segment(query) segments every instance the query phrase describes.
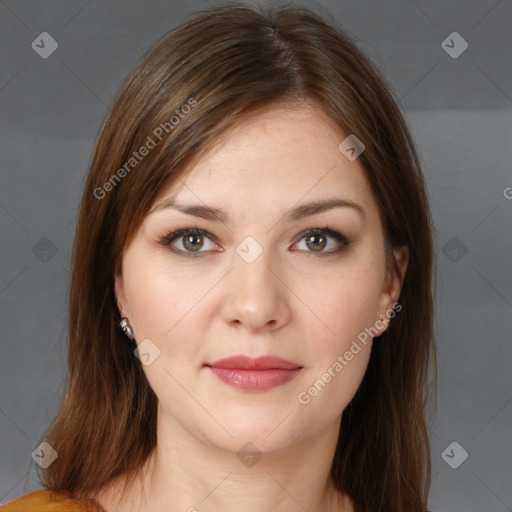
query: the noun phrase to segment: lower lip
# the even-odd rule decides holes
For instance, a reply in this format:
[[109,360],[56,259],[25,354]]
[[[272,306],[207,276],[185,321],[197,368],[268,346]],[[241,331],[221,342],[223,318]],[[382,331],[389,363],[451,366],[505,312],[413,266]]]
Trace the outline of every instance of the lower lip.
[[302,368],[290,369],[283,369],[249,370],[243,369],[229,369],[209,367],[212,372],[224,382],[236,388],[248,391],[264,391],[284,384],[294,379]]

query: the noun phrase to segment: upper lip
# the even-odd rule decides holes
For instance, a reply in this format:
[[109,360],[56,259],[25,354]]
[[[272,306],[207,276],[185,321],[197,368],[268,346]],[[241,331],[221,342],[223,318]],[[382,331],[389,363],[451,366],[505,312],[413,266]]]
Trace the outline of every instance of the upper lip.
[[284,369],[289,370],[303,368],[299,365],[276,356],[269,355],[256,358],[243,355],[237,355],[230,357],[221,359],[211,363],[208,363],[207,366],[218,368],[229,369],[261,370],[276,369]]

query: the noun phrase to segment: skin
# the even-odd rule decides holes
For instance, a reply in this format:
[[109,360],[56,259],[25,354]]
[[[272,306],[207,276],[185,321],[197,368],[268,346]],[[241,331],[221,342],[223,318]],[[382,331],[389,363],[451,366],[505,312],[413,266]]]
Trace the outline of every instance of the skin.
[[[159,400],[156,450],[146,465],[141,487],[135,486],[122,504],[115,484],[101,494],[99,501],[108,512],[116,510],[165,511],[287,511],[354,510],[348,497],[335,490],[328,476],[343,412],[361,383],[369,360],[372,338],[322,390],[304,406],[297,399],[346,351],[361,332],[375,324],[396,303],[400,290],[398,276],[386,273],[383,230],[377,206],[359,160],[349,161],[337,148],[345,136],[313,102],[296,108],[279,107],[249,117],[229,133],[179,181],[163,188],[122,258],[122,273],[114,278],[120,316],[128,318],[138,344],[149,338],[161,353],[144,371]],[[235,354],[279,356],[304,367],[291,382],[266,391],[241,391],[222,382],[205,364]],[[285,219],[285,213],[298,205],[333,197],[351,200],[361,206],[365,215],[350,207],[336,208],[293,221]],[[230,216],[229,223],[207,220],[157,205],[172,197],[181,202],[221,208]],[[174,240],[173,246],[193,255],[187,259],[158,242],[166,235],[182,227],[198,227],[211,233],[212,239],[200,236],[185,247],[184,237]],[[235,250],[248,235],[254,238],[264,251],[254,262],[248,264]],[[308,245],[305,231],[326,226],[347,236],[349,245],[321,236]],[[247,468],[236,455],[250,441],[263,455],[255,465]],[[407,247],[394,250],[403,277],[407,268]],[[327,253],[342,246],[340,253]],[[320,243],[321,257],[314,249]]]

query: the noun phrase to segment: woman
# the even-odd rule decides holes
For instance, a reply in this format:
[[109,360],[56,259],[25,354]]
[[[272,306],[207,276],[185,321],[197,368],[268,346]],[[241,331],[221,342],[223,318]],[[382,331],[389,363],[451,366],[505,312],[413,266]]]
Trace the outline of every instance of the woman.
[[69,385],[59,413],[45,437],[52,459],[40,473],[45,490],[28,494],[3,507],[2,511],[37,510],[171,511],[178,510],[303,510],[420,512],[428,510],[430,456],[425,414],[429,377],[434,374],[433,300],[435,285],[432,225],[425,185],[413,144],[401,115],[382,78],[340,29],[329,25],[307,9],[284,7],[260,11],[234,4],[209,9],[164,36],[127,78],[105,121],[89,172],[74,241],[69,323]]

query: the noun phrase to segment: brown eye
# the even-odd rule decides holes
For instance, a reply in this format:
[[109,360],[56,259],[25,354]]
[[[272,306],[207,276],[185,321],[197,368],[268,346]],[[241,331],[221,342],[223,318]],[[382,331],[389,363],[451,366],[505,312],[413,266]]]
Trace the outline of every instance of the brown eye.
[[201,249],[204,243],[201,235],[191,234],[193,235],[188,235],[183,237],[183,244],[186,249],[191,251],[195,251]]
[[309,248],[316,252],[317,251],[321,251],[326,247],[327,243],[326,237],[322,234],[312,234],[314,235],[309,235],[306,239],[306,243]]
[[[327,228],[320,229],[316,228],[307,231],[298,237],[297,241],[294,245],[302,252],[303,252],[307,255],[320,256],[329,256],[341,252],[345,247],[349,245],[349,240],[342,234],[334,230]],[[300,247],[301,243],[304,246]]]
[[165,236],[160,242],[163,246],[168,246],[174,253],[184,256],[196,257],[203,256],[211,250],[218,250],[218,246],[213,240],[214,238],[207,231],[197,228],[185,228],[176,231]]

